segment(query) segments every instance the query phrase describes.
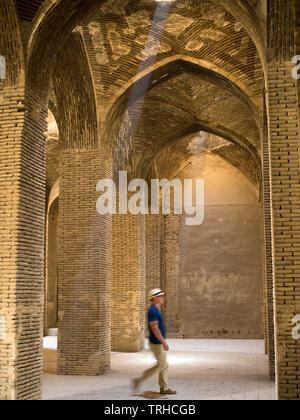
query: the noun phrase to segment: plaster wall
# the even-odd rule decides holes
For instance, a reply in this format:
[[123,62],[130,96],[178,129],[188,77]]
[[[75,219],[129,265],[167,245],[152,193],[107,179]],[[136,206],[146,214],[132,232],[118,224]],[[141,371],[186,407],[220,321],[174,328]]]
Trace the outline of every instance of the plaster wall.
[[261,209],[255,190],[243,174],[219,157],[208,154],[191,164],[180,173],[181,178],[204,178],[205,186],[205,213],[204,224],[197,226],[187,226],[182,218],[179,233],[179,285],[182,295],[180,306],[184,336],[188,338],[218,337],[231,338],[263,338],[263,318],[262,314],[263,302],[263,292]]

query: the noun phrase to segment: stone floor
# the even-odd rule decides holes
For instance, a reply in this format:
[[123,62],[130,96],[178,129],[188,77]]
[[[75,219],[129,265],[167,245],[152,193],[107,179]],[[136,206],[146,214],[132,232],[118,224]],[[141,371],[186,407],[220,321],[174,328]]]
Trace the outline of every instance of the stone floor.
[[[188,340],[169,339],[170,351],[168,357],[170,367],[169,372],[170,387],[177,389],[177,395],[168,399],[189,400],[275,400],[275,384],[268,380],[268,371],[267,358],[264,354],[264,341],[250,340]],[[98,377],[87,377],[59,376],[55,374],[56,364],[56,337],[46,337],[44,341],[44,360],[45,372],[43,378],[43,400],[65,399],[70,400],[121,400],[144,399],[144,397],[132,395],[130,385],[131,379],[140,374],[142,370],[151,366],[154,360],[148,349],[140,353],[111,353],[111,371],[105,375]],[[145,383],[141,391],[158,391],[156,380],[154,377]]]

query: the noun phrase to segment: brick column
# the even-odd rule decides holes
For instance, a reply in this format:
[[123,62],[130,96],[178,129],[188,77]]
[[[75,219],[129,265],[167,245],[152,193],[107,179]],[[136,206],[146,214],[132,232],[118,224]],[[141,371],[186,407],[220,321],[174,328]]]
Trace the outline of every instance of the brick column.
[[48,329],[57,328],[57,279],[58,267],[57,236],[58,231],[57,230],[59,207],[59,201],[57,198],[52,204],[46,216],[46,253],[45,276],[45,305],[44,330],[46,333]]
[[271,207],[270,172],[270,157],[268,143],[268,138],[266,133],[263,140],[262,149],[263,193],[263,204],[264,238],[264,276],[266,317],[265,315],[266,323],[266,337],[267,351],[269,359],[269,372],[271,380],[275,380],[275,353],[274,320],[274,296],[273,273],[273,257],[272,234]]
[[0,280],[0,399],[9,400],[41,399],[43,312],[44,237],[46,176],[45,165],[45,138],[43,133],[46,129],[45,120],[47,114],[45,105],[29,91],[25,93],[23,88],[4,88],[0,93]]
[[284,7],[281,0],[268,0],[267,52],[268,56],[267,75],[267,89],[269,124],[269,144],[271,168],[272,233],[273,245],[275,312],[275,338],[277,395],[279,399],[300,399],[300,341],[295,339],[292,332],[294,325],[292,321],[295,315],[300,315],[300,265],[299,261],[300,251],[300,177],[299,150],[299,107],[297,87],[297,82],[292,76],[292,58],[295,54],[295,35],[296,31],[295,8],[296,1],[292,0],[286,0]]
[[[146,244],[146,288],[145,292],[146,312],[146,316],[149,308],[148,293],[149,291],[155,288],[162,288],[162,251],[164,243],[163,242],[162,230],[163,228],[162,221],[163,215],[147,215],[146,218],[145,238]],[[148,337],[148,328],[145,329],[146,337]],[[146,327],[147,325],[147,318],[145,315]]]
[[297,82],[291,77],[292,67],[289,63],[277,63],[269,65],[268,72],[269,123],[272,182],[272,206],[274,270],[276,353],[276,370],[278,399],[300,399],[300,342],[292,338],[292,320],[295,315],[300,315],[300,192],[299,137],[299,121],[297,91]]
[[79,150],[66,150],[60,154],[60,194],[58,232],[59,265],[58,284],[59,302],[58,300],[59,318],[58,345],[58,373],[66,375],[98,375],[106,372],[110,367],[110,276],[111,264],[110,260],[111,244],[111,216],[100,216],[96,210],[96,204],[99,194],[95,189],[99,179],[111,177],[111,166],[110,161],[104,158],[98,150],[85,151]]
[[162,271],[161,263],[163,242],[162,231],[162,215],[147,215],[146,218],[145,230],[146,250],[146,292],[148,292],[152,289],[157,288],[161,288],[162,286],[161,269]]
[[144,348],[145,330],[145,282],[146,278],[145,255],[145,216],[139,215],[118,215],[113,215],[113,223],[112,276],[112,322],[111,326],[112,342],[112,350],[122,352],[136,352],[140,351]]
[[181,215],[169,215],[165,217],[165,232],[164,239],[165,261],[165,284],[162,286],[166,293],[166,300],[165,307],[163,310],[166,322],[168,337],[183,337],[182,326],[182,320],[180,316],[179,298],[180,300],[179,291],[179,264],[180,260],[179,247],[179,234],[181,219]]

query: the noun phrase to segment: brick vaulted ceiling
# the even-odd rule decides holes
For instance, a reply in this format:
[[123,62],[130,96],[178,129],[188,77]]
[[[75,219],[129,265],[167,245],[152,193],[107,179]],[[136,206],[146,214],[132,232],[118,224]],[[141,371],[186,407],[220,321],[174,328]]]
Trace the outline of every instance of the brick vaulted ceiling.
[[139,98],[129,109],[128,114],[134,128],[134,151],[136,164],[140,173],[147,171],[158,156],[168,147],[170,159],[175,143],[189,133],[194,134],[203,129],[232,141],[249,152],[255,160],[256,150],[260,150],[260,134],[254,118],[248,104],[234,95],[226,85],[213,83],[209,78],[187,72],[184,72],[151,89],[144,98]]
[[[135,168],[150,170],[154,161],[164,149],[180,138],[205,128],[210,129],[212,133],[234,141],[254,155],[260,153],[260,137],[259,126],[262,114],[262,102],[264,79],[261,61],[255,45],[243,24],[226,9],[209,0],[183,0],[172,2],[166,19],[159,13],[155,14],[157,3],[153,0],[134,1],[130,0],[110,0],[103,2],[94,2],[93,10],[81,20],[83,38],[94,82],[99,115],[107,115],[112,138],[117,136],[125,116],[135,128],[129,149],[134,152]],[[212,80],[208,75],[202,74],[188,68],[172,73],[172,60],[177,63],[183,61],[200,64],[204,67],[219,72],[239,88],[254,106],[249,105],[243,96],[226,83]],[[18,9],[21,18],[28,21],[33,19],[42,1],[24,2],[18,0]],[[152,72],[149,84],[139,98],[132,97],[132,87],[142,71]],[[155,73],[150,70],[163,61],[171,63],[168,69],[163,69],[159,77],[168,76],[157,84]],[[256,9],[261,3],[257,1],[250,4]],[[39,68],[38,63],[33,63],[35,71]],[[41,29],[41,40],[44,33]]]
[[34,18],[39,8],[44,2],[44,0],[25,0],[27,1],[21,0],[16,0],[16,4],[18,13],[20,20],[25,21],[31,22]]
[[153,164],[147,176],[148,180],[155,178],[167,178],[172,179],[176,177],[183,169],[201,156],[209,154],[218,156],[225,160],[244,174],[258,192],[261,179],[261,174],[260,165],[251,157],[247,151],[238,145],[227,141],[219,137],[199,130],[197,133],[184,136],[163,149],[155,158]]
[[216,67],[242,84],[246,86],[249,96],[261,96],[263,87],[263,78],[261,61],[253,42],[242,24],[223,8],[208,0],[182,0],[172,3],[166,16],[163,11],[157,11],[157,5],[155,1],[136,2],[124,1],[124,7],[116,7],[119,2],[111,0],[103,6],[94,8],[93,20],[89,19],[84,25],[84,35],[91,62],[95,71],[95,77],[98,95],[110,97],[140,71],[163,59],[177,55],[184,55],[196,60],[201,60],[211,67]]
[[[171,4],[166,18],[162,12],[156,13],[157,2],[148,0],[140,2],[124,1],[122,8],[116,0],[110,0],[101,7],[94,7],[92,18],[83,22],[83,35],[94,78],[98,105],[102,111],[100,115],[108,115],[106,125],[110,128],[105,139],[123,137],[118,135],[130,124],[134,129],[127,133],[128,145],[120,144],[115,150],[125,149],[134,156],[134,171],[150,170],[153,160],[163,149],[177,139],[204,126],[217,135],[223,135],[246,148],[253,156],[260,151],[260,133],[259,129],[262,113],[262,102],[264,79],[261,61],[253,41],[241,23],[222,7],[208,0],[182,0]],[[197,68],[197,63],[207,69],[214,70],[225,76],[215,79]],[[139,73],[148,71],[151,76],[139,80]],[[120,159],[120,165],[124,166],[125,160]],[[228,81],[239,87],[234,89]],[[246,96],[252,104],[252,108],[247,102]]]

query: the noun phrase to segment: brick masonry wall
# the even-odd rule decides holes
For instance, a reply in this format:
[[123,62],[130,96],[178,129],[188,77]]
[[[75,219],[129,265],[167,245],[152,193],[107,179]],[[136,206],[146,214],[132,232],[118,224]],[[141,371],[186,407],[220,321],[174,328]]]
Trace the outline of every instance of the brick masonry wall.
[[146,270],[145,257],[146,259],[145,240],[145,216],[139,215],[118,215],[113,216],[112,236],[113,240],[112,255],[112,275],[111,298],[111,318],[112,350],[123,352],[138,352],[144,348],[145,330],[145,290]]
[[66,150],[61,153],[60,160],[60,207],[58,227],[59,273],[58,284],[59,302],[58,373],[66,375],[97,375],[107,372],[110,367],[110,311],[111,231],[111,216],[100,216],[96,210],[96,204],[99,194],[96,190],[97,183],[101,178],[111,177],[111,161],[107,159],[98,151]]
[[285,0],[283,3],[282,0],[268,0],[267,3],[268,21],[267,34],[268,56],[269,62],[274,60],[280,62],[281,60],[288,61],[292,58],[294,54],[295,32],[295,5],[298,0]]
[[162,288],[162,266],[161,262],[162,256],[163,239],[162,234],[162,215],[147,215],[145,218],[145,222],[146,259],[146,291],[145,289],[146,314],[145,318],[146,330],[145,328],[146,337],[148,337],[147,316],[148,309],[150,304],[148,299],[148,295],[149,291],[155,288]]
[[164,239],[165,257],[165,282],[164,289],[166,293],[166,298],[164,312],[165,317],[168,337],[182,337],[182,320],[179,312],[179,292],[178,288],[179,268],[179,261],[180,257],[179,252],[179,232],[181,220],[181,215],[169,215],[165,217],[165,235]]
[[272,217],[273,227],[275,296],[276,365],[278,399],[300,399],[300,376],[299,371],[300,341],[293,340],[292,333],[292,320],[294,316],[300,314],[300,266],[299,262],[300,250],[300,205],[299,198],[300,194],[299,139],[299,123],[297,89],[297,82],[291,76],[292,66],[288,63],[269,63],[268,72],[269,119],[272,183]]
[[273,254],[272,237],[271,214],[270,168],[270,159],[268,138],[266,133],[262,145],[262,158],[263,184],[262,182],[263,190],[262,194],[263,196],[263,210],[264,248],[264,279],[265,283],[266,323],[266,338],[267,350],[269,358],[269,371],[271,380],[275,380],[275,359],[274,314],[274,295],[273,272]]
[[46,333],[49,328],[57,328],[57,319],[58,311],[57,302],[58,298],[57,293],[58,261],[57,242],[57,229],[59,209],[59,199],[57,198],[51,205],[48,213],[47,214],[46,243],[47,241],[46,247],[45,282],[45,305],[44,330]]
[[204,220],[200,226],[187,226],[183,215],[179,237],[179,248],[180,256],[178,281],[180,292],[180,314],[182,318],[182,328],[185,338],[264,339],[263,310],[263,267],[262,250],[263,246],[262,229],[262,210],[258,198],[258,190],[246,180],[243,173],[218,155],[208,153],[203,156],[196,158],[176,176],[182,180],[200,178],[204,183]]
[[0,237],[1,241],[0,254],[1,285],[0,290],[0,321],[1,326],[0,341],[0,399],[41,399],[43,305],[44,243],[45,204],[45,139],[43,133],[45,129],[46,107],[38,98],[29,91],[25,93],[23,88],[6,88],[0,94],[0,138],[1,142],[0,165]]

